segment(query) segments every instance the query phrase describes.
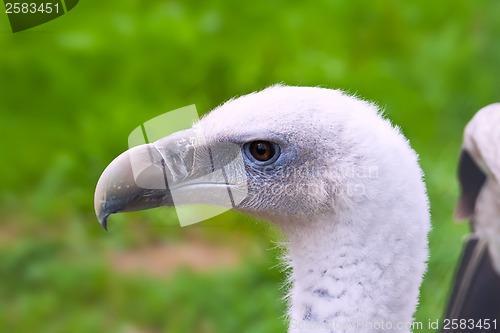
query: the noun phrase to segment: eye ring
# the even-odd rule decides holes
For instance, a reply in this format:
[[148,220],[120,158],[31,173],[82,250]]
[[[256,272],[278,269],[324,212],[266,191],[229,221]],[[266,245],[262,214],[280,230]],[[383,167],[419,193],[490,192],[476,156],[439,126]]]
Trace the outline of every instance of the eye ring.
[[247,157],[257,164],[262,165],[267,165],[272,163],[276,161],[280,154],[280,147],[275,143],[267,141],[261,140],[249,142],[245,146],[245,150]]

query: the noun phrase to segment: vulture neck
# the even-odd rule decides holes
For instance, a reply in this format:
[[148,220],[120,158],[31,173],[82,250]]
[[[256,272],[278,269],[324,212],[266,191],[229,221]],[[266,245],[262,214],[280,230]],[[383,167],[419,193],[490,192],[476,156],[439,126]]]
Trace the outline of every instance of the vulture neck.
[[[421,277],[411,278],[411,262],[405,254],[403,232],[385,233],[383,226],[379,232],[378,226],[389,222],[366,219],[361,221],[338,218],[324,218],[315,220],[311,219],[278,223],[287,238],[287,259],[292,271],[290,277],[291,281],[289,318],[290,322],[289,332],[378,332],[388,330],[392,332],[411,332],[412,316],[416,306]],[[395,325],[406,326],[397,329]],[[398,257],[401,250],[402,256]]]

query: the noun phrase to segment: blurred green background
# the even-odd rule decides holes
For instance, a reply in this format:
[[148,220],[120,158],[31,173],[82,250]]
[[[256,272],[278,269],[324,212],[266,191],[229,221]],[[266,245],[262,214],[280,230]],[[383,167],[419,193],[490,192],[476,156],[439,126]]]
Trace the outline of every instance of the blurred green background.
[[58,19],[28,31],[11,34],[6,15],[0,12],[0,185],[0,332],[285,332],[284,273],[277,259],[279,236],[272,228],[232,212],[187,228],[180,228],[173,211],[164,209],[113,216],[109,233],[102,231],[93,214],[93,189],[101,172],[112,159],[127,148],[127,135],[138,125],[162,113],[194,103],[203,114],[227,99],[278,83],[341,88],[378,103],[407,136],[421,157],[431,200],[434,229],[430,236],[431,254],[416,319],[425,322],[441,318],[466,225],[453,223],[451,218],[458,191],[455,174],[463,127],[478,108],[500,100],[500,1],[340,1],[194,2],[122,0],[118,2],[83,0],[72,11]]

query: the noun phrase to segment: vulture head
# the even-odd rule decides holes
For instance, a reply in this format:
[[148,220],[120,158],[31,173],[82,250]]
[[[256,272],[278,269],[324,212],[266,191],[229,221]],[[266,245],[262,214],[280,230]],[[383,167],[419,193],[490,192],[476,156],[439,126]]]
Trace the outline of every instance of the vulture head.
[[459,164],[459,178],[461,190],[460,198],[456,209],[455,216],[457,220],[470,219],[475,232],[482,240],[486,241],[495,270],[500,274],[500,103],[496,103],[487,106],[479,110],[465,128],[463,143]]
[[376,331],[379,325],[390,325],[393,332],[408,332],[418,299],[418,290],[426,267],[427,253],[427,234],[430,228],[429,210],[426,192],[417,156],[397,127],[382,117],[376,106],[336,90],[306,87],[291,87],[278,85],[227,102],[213,110],[190,129],[173,134],[150,144],[132,148],[115,159],[106,169],[98,182],[95,194],[95,210],[100,221],[104,226],[110,214],[153,207],[192,204],[221,204],[228,196],[234,209],[265,219],[279,228],[286,238],[287,262],[291,268],[289,302],[290,332],[314,331],[318,332],[347,331],[349,325],[355,325],[364,332]]

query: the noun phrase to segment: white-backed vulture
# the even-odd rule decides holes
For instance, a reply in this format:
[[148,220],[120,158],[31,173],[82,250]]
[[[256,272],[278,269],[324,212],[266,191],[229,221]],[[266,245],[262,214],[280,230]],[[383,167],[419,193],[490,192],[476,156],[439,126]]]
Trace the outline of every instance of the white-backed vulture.
[[[277,226],[285,235],[288,264],[292,268],[289,301],[289,332],[353,332],[353,324],[361,333],[378,332],[384,329],[394,332],[409,332],[418,300],[419,289],[426,266],[428,247],[427,235],[430,229],[429,205],[422,173],[417,156],[400,130],[383,117],[377,106],[336,90],[320,88],[278,86],[229,101],[212,111],[191,129],[179,132],[149,144],[133,148],[121,155],[110,164],[99,180],[95,196],[96,213],[104,226],[110,214],[126,211],[181,204],[200,203],[217,204],[219,188],[227,188],[232,193],[245,192],[245,197],[233,205],[235,209],[264,219]],[[208,180],[205,176],[220,168],[224,169],[226,181]],[[240,153],[244,163],[241,168],[228,165]],[[133,161],[144,161],[140,172],[134,171]],[[198,139],[201,131],[204,139]]]

